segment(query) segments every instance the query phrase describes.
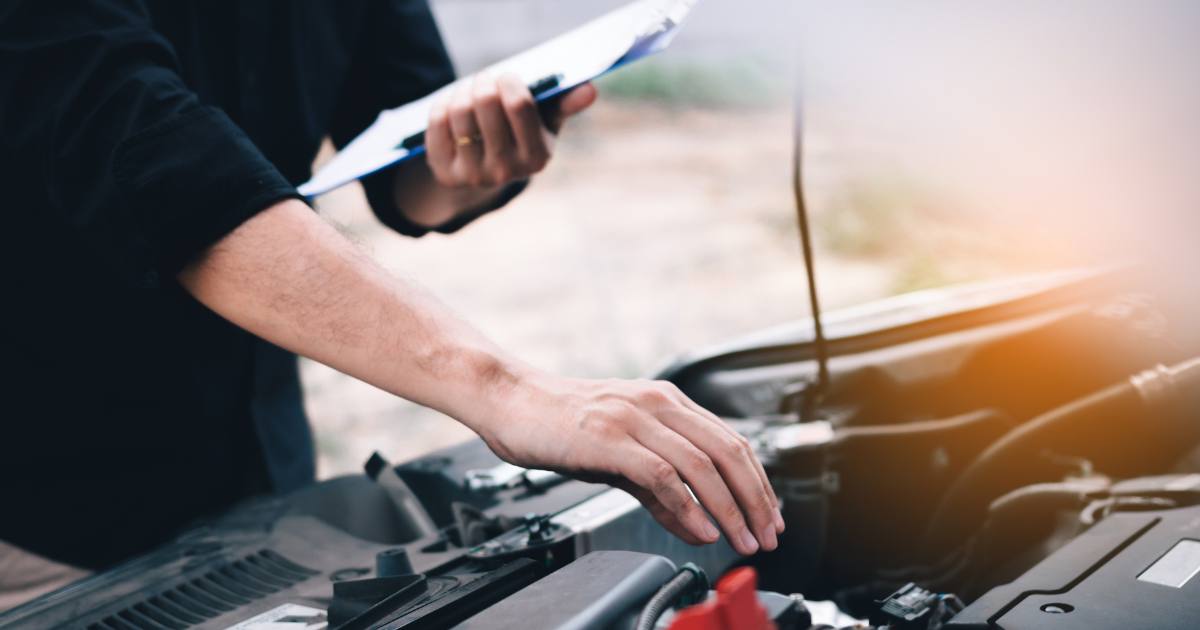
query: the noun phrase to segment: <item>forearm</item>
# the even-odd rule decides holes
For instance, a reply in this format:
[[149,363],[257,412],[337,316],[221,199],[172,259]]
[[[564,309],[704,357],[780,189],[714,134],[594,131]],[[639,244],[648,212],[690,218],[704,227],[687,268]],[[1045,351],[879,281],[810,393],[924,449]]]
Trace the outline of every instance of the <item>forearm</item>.
[[783,523],[773,491],[748,442],[667,383],[573,380],[536,371],[510,358],[422,289],[387,274],[298,201],[290,200],[263,211],[214,245],[180,274],[181,284],[206,306],[251,333],[410,400],[444,412],[477,432],[507,462],[611,481],[632,491],[658,521],[685,540],[697,544],[717,541],[718,533],[691,495],[695,492],[741,554],[775,548]]
[[184,287],[206,306],[242,328],[277,345],[330,366],[394,394],[449,414],[479,432],[487,405],[501,396],[529,369],[510,358],[420,287],[388,274],[300,202],[292,200],[272,206],[231,233],[192,264],[179,276]]

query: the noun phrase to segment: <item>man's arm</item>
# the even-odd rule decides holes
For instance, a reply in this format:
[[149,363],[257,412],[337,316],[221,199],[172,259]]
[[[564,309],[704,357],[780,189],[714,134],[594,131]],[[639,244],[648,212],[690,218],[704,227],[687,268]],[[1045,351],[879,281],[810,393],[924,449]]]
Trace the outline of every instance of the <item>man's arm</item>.
[[549,375],[508,356],[425,291],[382,270],[301,203],[290,199],[261,212],[216,244],[178,276],[183,286],[205,305],[241,327],[280,346],[309,357],[398,395],[446,413],[476,431],[501,458],[513,463],[606,481],[631,490],[663,525],[691,544],[715,542],[718,533],[688,491],[685,482],[717,521],[735,549],[744,554],[777,547],[776,537],[783,527],[777,501],[762,469],[745,440],[668,384],[639,381],[590,381]]

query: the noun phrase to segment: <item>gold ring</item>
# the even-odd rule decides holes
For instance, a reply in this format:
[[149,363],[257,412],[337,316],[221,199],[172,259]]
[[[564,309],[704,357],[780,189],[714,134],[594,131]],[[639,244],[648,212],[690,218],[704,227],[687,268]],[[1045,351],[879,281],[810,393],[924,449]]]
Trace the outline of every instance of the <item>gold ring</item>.
[[474,136],[460,136],[455,139],[456,145],[459,147],[464,147],[473,145],[478,143],[482,140],[481,136],[476,135]]

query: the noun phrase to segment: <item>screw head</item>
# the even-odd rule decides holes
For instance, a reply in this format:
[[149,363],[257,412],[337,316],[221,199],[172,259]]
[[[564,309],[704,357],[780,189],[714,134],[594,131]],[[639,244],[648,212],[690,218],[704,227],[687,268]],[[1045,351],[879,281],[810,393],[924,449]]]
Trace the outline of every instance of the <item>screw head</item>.
[[1064,603],[1048,603],[1040,607],[1040,610],[1045,613],[1052,614],[1067,614],[1073,611],[1075,609],[1072,605]]

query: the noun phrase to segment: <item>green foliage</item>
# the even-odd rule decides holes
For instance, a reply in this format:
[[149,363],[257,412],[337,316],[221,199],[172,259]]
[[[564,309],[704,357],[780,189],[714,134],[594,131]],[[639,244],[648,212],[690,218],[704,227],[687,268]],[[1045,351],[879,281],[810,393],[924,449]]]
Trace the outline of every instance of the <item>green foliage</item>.
[[607,98],[641,101],[676,107],[696,107],[719,108],[750,107],[773,105],[786,96],[786,88],[781,88],[774,78],[775,74],[766,64],[753,58],[747,58],[708,63],[671,61],[665,58],[654,58],[623,68],[599,80],[598,85]]

